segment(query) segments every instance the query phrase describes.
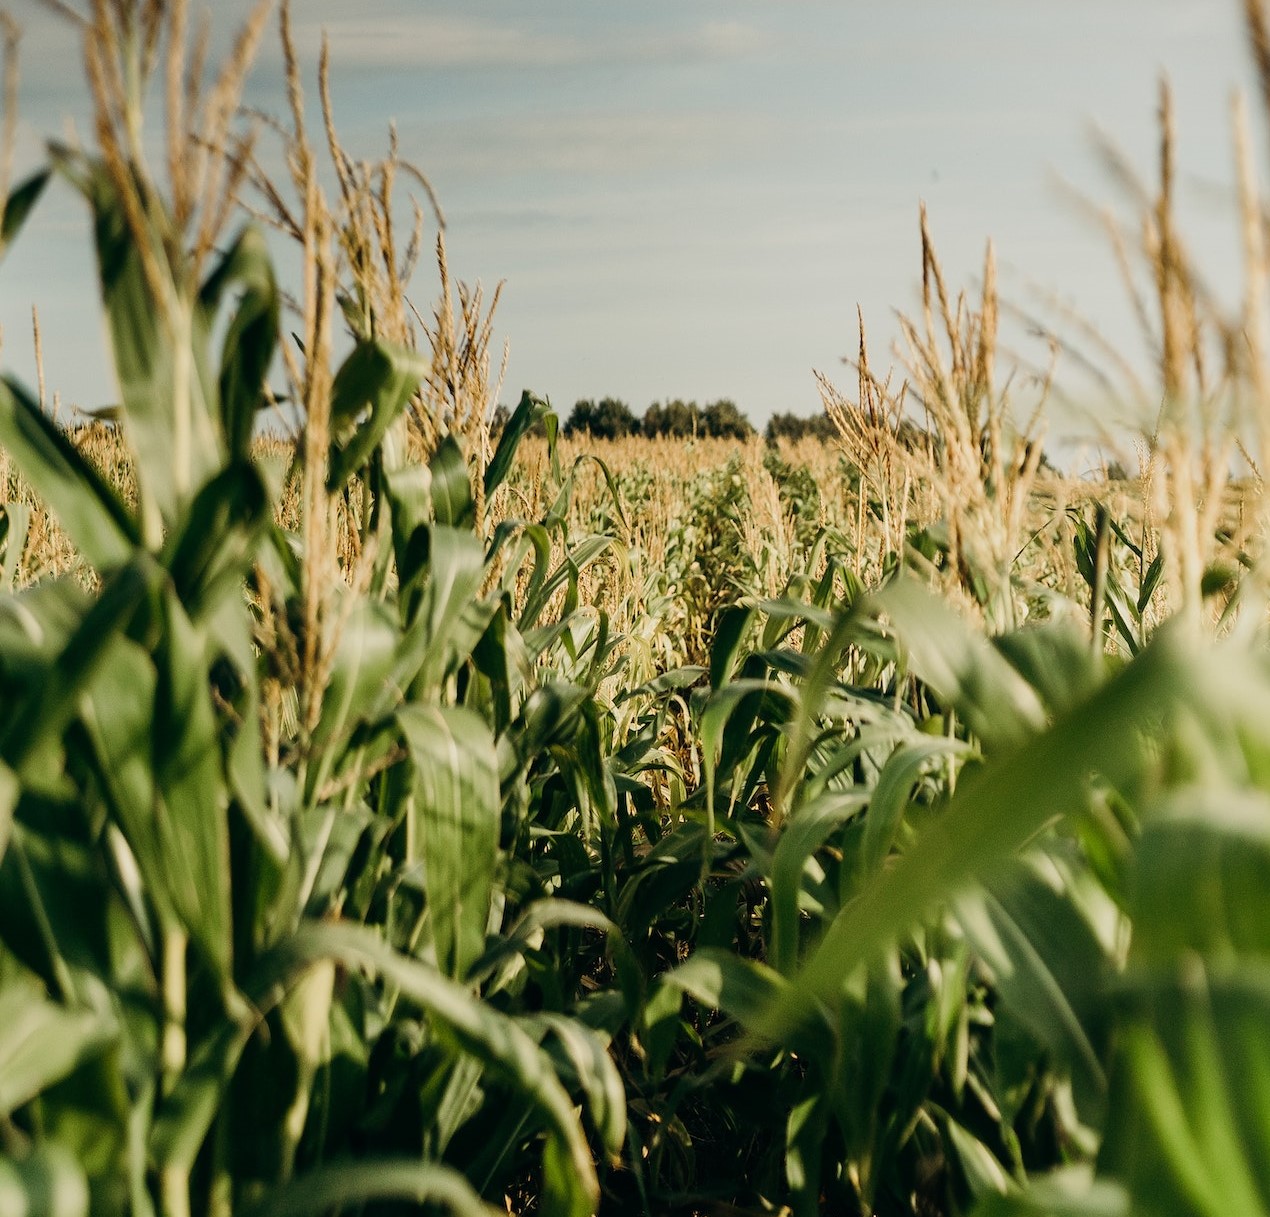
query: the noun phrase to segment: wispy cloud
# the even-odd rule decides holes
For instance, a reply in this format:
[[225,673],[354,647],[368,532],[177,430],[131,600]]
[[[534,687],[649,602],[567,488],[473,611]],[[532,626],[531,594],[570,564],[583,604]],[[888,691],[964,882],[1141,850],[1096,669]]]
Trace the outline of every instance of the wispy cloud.
[[605,113],[573,112],[500,117],[495,123],[402,124],[403,143],[416,149],[425,162],[468,177],[524,173],[574,175],[615,175],[621,180],[640,173],[732,163],[779,136],[780,124],[772,117],[739,116],[734,112],[684,111],[671,114],[647,112]]
[[424,68],[556,68],[597,64],[729,60],[755,54],[770,44],[771,36],[759,27],[738,21],[706,21],[679,29],[617,28],[610,26],[582,33],[527,21],[498,21],[464,16],[421,12],[374,18],[333,14],[326,18],[309,16],[297,24],[302,38],[314,42],[325,30],[340,65],[364,67],[413,66]]

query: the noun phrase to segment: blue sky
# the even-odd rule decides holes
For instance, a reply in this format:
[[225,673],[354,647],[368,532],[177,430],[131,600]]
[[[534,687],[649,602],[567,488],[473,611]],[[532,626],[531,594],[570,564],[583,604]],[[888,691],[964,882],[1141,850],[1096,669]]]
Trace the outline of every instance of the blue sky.
[[[996,242],[1005,294],[1030,307],[1036,287],[1059,294],[1133,355],[1136,336],[1103,239],[1066,199],[1059,178],[1104,204],[1123,202],[1091,148],[1090,123],[1106,131],[1144,172],[1152,170],[1157,77],[1167,70],[1176,89],[1186,214],[1206,266],[1231,300],[1240,292],[1229,212],[1231,89],[1250,82],[1236,0],[645,0],[623,4],[557,0],[294,0],[294,18],[311,66],[322,27],[332,41],[335,103],[346,146],[370,158],[383,151],[388,119],[397,120],[403,151],[430,175],[447,214],[451,269],[463,280],[506,281],[497,330],[512,346],[504,400],[530,388],[566,411],[578,397],[619,396],[640,412],[654,399],[731,397],[760,425],[776,409],[808,413],[819,406],[813,368],[848,382],[841,358],[854,350],[856,305],[863,307],[878,365],[897,334],[892,309],[914,307],[920,264],[916,214],[923,199],[951,281],[973,288],[988,236]],[[100,324],[92,297],[85,220],[74,200],[65,194],[51,198],[0,267],[1,362],[30,377],[30,305],[39,305],[50,387],[87,406],[109,399]],[[24,30],[20,170],[36,166],[42,135],[59,133],[67,115],[84,115],[72,36],[34,0],[9,5]],[[249,100],[276,113],[283,108],[279,57],[272,36],[252,78]],[[216,28],[227,37],[248,4],[223,0],[215,6]],[[414,293],[421,309],[430,303],[435,280],[421,271]]]

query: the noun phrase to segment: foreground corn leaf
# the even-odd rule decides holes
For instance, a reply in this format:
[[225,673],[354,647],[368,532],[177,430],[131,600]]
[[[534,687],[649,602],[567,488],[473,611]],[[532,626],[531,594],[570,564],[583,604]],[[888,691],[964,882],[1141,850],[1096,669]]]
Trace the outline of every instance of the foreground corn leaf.
[[261,392],[277,345],[279,328],[279,297],[272,264],[263,234],[255,225],[248,225],[236,238],[200,290],[198,300],[201,328],[210,333],[225,294],[232,289],[240,292],[223,340],[218,386],[218,403],[223,436],[229,457],[240,460],[247,457],[258,414],[266,402]]
[[[874,877],[853,903],[839,914],[801,970],[797,992],[774,1010],[766,1026],[773,1033],[815,995],[832,993],[858,967],[939,902],[953,896],[1027,844],[1052,818],[1078,811],[1085,803],[1090,779],[1096,774],[1112,786],[1137,778],[1150,756],[1145,734],[1125,734],[1123,723],[1138,723],[1140,732],[1157,729],[1169,706],[1178,706],[1179,690],[1189,689],[1188,701],[1223,696],[1227,682],[1239,683],[1236,657],[1215,652],[1203,670],[1190,656],[1187,638],[1165,629],[1143,653],[1092,697],[1055,721],[1054,725],[964,778],[946,809],[891,869]],[[1047,773],[1047,782],[1038,785],[1035,774]]]
[[[214,389],[205,365],[204,332],[196,333],[194,290],[179,259],[170,259],[175,243],[166,210],[148,182],[138,181],[136,190],[145,198],[146,218],[143,231],[134,231],[114,179],[104,163],[61,145],[50,145],[54,165],[83,195],[93,212],[98,275],[124,412],[123,427],[135,454],[148,541],[157,542],[160,530],[156,517],[170,527],[189,498],[219,468],[225,452],[215,415]],[[158,281],[146,275],[148,266]]]
[[449,976],[461,980],[484,951],[501,822],[501,801],[493,737],[482,718],[463,707],[404,706],[396,715],[414,768],[414,805],[410,827],[426,876],[428,917],[439,966]]
[[360,342],[338,370],[331,392],[332,423],[338,432],[331,446],[327,484],[330,492],[338,490],[365,465],[430,369],[430,363],[416,352],[379,340]]
[[1107,1096],[1106,1060],[1112,1023],[1105,996],[1117,969],[1113,943],[1121,927],[1113,905],[1080,865],[1054,849],[1009,866],[955,903],[956,915],[978,955],[989,968],[1004,1016],[1016,1018],[1073,1076],[1078,1109],[1091,1128],[1102,1122]]
[[90,1193],[83,1169],[69,1152],[54,1144],[35,1148],[18,1158],[0,1153],[0,1211],[20,1217],[87,1217],[90,1210]]
[[0,858],[2,858],[9,839],[13,821],[13,814],[20,795],[20,784],[17,777],[9,767],[0,760]]
[[164,642],[157,657],[153,750],[157,816],[160,828],[163,864],[172,872],[171,889],[178,901],[177,910],[190,934],[205,950],[222,975],[228,976],[231,965],[230,883],[228,813],[229,792],[224,777],[216,717],[207,675],[209,659],[206,639],[189,620],[179,603],[170,595],[163,598]]
[[553,1217],[584,1217],[593,1212],[598,1196],[598,1183],[592,1158],[572,1103],[544,1052],[512,1019],[481,1003],[467,990],[426,965],[404,957],[385,945],[372,931],[358,926],[333,925],[305,925],[285,946],[295,961],[333,959],[346,967],[368,970],[398,987],[403,995],[419,1005],[456,1044],[512,1086],[522,1101],[531,1101],[546,1135],[543,1150],[543,1212]]
[[34,984],[16,983],[0,988],[0,1115],[6,1116],[66,1076],[91,1055],[100,1052],[118,1036],[118,1028],[110,1018],[89,1010],[71,1011],[44,998]]
[[340,1211],[381,1201],[398,1201],[440,1209],[457,1217],[489,1217],[502,1211],[484,1203],[461,1174],[446,1167],[404,1160],[365,1158],[356,1162],[327,1164],[270,1192],[262,1199],[244,1210],[244,1217],[306,1217],[318,1211]]

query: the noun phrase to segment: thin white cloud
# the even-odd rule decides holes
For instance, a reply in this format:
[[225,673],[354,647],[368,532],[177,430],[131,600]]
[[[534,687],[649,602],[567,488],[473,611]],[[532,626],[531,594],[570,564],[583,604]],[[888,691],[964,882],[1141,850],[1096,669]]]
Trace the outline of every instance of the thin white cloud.
[[487,68],[504,67],[555,68],[592,64],[737,59],[762,51],[771,38],[760,28],[736,21],[709,21],[680,30],[660,31],[607,29],[585,35],[521,23],[500,22],[464,16],[423,13],[375,18],[335,15],[323,20],[311,16],[297,24],[300,35],[305,42],[316,42],[323,30],[328,35],[337,64],[344,66],[369,67],[412,66],[423,68]]
[[335,17],[320,22],[310,19],[300,27],[301,38],[316,40],[322,30],[327,34],[337,63],[342,67],[416,66],[433,68],[526,66],[531,67],[555,67],[580,62],[585,58],[585,45],[572,35],[528,30],[517,26],[446,15],[421,13],[410,16],[369,19],[364,15]]
[[464,122],[413,127],[402,124],[402,142],[416,149],[422,162],[471,177],[531,171],[535,174],[616,174],[623,177],[637,173],[732,162],[777,137],[780,127],[776,119],[728,112],[686,111],[671,114],[647,112],[607,113],[556,113],[504,117],[491,124]]

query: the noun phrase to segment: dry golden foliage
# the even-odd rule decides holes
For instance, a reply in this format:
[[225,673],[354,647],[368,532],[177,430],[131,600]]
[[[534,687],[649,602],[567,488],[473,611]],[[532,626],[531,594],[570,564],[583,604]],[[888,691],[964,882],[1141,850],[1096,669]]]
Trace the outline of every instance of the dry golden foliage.
[[[861,494],[856,530],[860,577],[875,578],[888,559],[912,560],[907,542],[910,526],[926,527],[941,522],[947,530],[946,590],[979,609],[1000,629],[1018,625],[1022,603],[1013,586],[1014,566],[1031,528],[1030,500],[1042,453],[1040,415],[1049,380],[1042,384],[1029,418],[1020,426],[1014,418],[1008,384],[998,389],[995,378],[999,310],[993,249],[988,245],[979,307],[972,307],[963,293],[952,304],[922,208],[923,303],[921,325],[902,315],[905,378],[898,391],[872,371],[861,317],[856,400],[847,399],[824,375],[819,377],[824,405],[839,432],[843,454],[861,473]],[[871,530],[865,515],[876,517],[877,529]]]

